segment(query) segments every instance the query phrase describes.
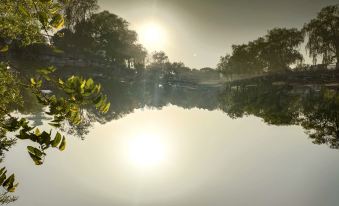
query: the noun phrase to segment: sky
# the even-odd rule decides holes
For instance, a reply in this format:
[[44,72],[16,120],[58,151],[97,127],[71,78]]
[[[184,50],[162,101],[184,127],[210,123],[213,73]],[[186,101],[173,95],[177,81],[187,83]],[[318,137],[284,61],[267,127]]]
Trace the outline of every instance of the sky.
[[[155,50],[163,50],[169,57],[170,61],[181,61],[191,68],[216,67],[220,57],[232,52],[231,48],[232,44],[242,44],[255,39],[266,34],[268,30],[277,27],[296,28],[300,28],[311,19],[315,17],[322,8],[329,5],[338,4],[339,0],[99,0],[99,4],[102,10],[107,10],[120,16],[127,20],[130,24],[131,28],[137,31],[140,36],[141,43],[145,44],[150,53]],[[149,35],[155,30],[156,35]],[[305,61],[310,61],[307,57]]]

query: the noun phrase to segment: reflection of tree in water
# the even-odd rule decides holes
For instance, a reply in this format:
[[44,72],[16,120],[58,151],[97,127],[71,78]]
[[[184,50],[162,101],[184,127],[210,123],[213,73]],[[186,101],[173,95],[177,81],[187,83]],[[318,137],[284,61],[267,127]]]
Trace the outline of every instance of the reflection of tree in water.
[[232,118],[238,118],[247,115],[254,115],[263,119],[266,123],[276,125],[301,125],[315,144],[327,144],[331,148],[339,149],[339,93],[337,89],[325,88],[317,88],[297,86],[280,85],[272,86],[272,82],[243,82],[243,85],[228,85],[225,90],[220,96],[220,108]]
[[303,105],[303,117],[300,118],[300,124],[308,131],[310,139],[313,139],[313,142],[317,144],[328,144],[332,148],[339,149],[339,94],[337,90],[329,89],[323,89],[318,93],[310,93],[307,99],[304,100]]
[[239,118],[248,115],[253,115],[262,118],[265,123],[275,125],[301,125],[315,144],[327,144],[332,148],[339,148],[339,94],[336,89],[324,88],[312,86],[292,86],[279,83],[273,83],[270,81],[264,81],[258,82],[244,81],[239,84],[227,85],[224,89],[212,87],[205,87],[197,85],[190,86],[177,84],[170,85],[165,82],[154,82],[143,79],[130,82],[123,82],[101,79],[100,82],[108,95],[108,99],[111,104],[111,108],[107,114],[101,114],[94,109],[90,109],[86,110],[84,115],[86,123],[79,126],[74,126],[64,125],[64,131],[79,137],[83,137],[87,134],[93,122],[98,122],[103,124],[113,120],[121,118],[137,109],[143,108],[160,109],[168,105],[175,105],[186,109],[197,108],[211,110],[220,109],[233,118]]
[[88,115],[92,122],[97,121],[101,123],[108,122],[115,119],[119,119],[128,114],[132,113],[135,109],[146,108],[160,109],[165,106],[172,104],[186,109],[197,108],[212,110],[216,109],[218,104],[217,99],[217,95],[219,91],[219,88],[207,87],[189,87],[177,84],[172,86],[162,82],[155,82],[144,80],[140,80],[127,83],[110,80],[108,81],[102,79],[101,83],[111,105],[111,109],[107,113],[103,115],[93,110],[88,110]]

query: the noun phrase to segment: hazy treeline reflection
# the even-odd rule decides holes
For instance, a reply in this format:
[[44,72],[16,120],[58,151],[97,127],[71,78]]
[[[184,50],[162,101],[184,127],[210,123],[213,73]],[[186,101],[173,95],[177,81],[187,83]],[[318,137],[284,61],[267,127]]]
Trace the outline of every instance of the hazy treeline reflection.
[[[178,83],[166,83],[150,81],[143,79],[127,82],[104,79],[98,80],[104,88],[110,102],[112,106],[110,111],[106,114],[102,114],[92,109],[88,109],[86,115],[88,124],[84,125],[80,128],[66,129],[81,136],[87,133],[91,123],[96,122],[104,123],[121,118],[137,109],[143,108],[160,109],[170,104],[187,109],[195,108],[211,110],[221,110],[232,118],[239,118],[249,115],[253,115],[262,118],[265,123],[272,125],[301,125],[315,144],[327,144],[331,148],[339,149],[339,93],[336,87],[313,85],[291,85],[280,82],[273,82],[269,80],[249,80],[236,83],[231,83],[221,87],[211,87],[198,85],[186,85]],[[26,112],[36,115],[36,107],[32,105],[26,108]]]
[[327,144],[331,148],[339,149],[339,94],[337,88],[314,86],[297,86],[285,85],[279,82],[273,83],[269,81],[265,82],[253,82],[249,81],[241,83],[243,85],[228,85],[219,98],[220,104],[220,108],[232,118],[239,118],[248,115],[253,115],[262,118],[265,123],[275,125],[301,125],[315,144]]

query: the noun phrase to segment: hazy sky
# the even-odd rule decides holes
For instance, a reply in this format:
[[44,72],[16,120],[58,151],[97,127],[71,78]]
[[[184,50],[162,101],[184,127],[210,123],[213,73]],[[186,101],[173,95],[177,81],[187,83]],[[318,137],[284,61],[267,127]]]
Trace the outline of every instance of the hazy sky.
[[159,44],[159,48],[167,53],[171,61],[182,61],[188,66],[198,68],[209,66],[215,68],[220,56],[231,52],[231,45],[245,43],[265,34],[270,29],[277,27],[301,27],[312,18],[316,16],[317,12],[323,7],[329,5],[339,3],[339,0],[98,0],[102,10],[108,10],[124,18],[131,23],[131,27],[139,32],[142,26],[152,22],[162,27],[165,36],[163,44]]

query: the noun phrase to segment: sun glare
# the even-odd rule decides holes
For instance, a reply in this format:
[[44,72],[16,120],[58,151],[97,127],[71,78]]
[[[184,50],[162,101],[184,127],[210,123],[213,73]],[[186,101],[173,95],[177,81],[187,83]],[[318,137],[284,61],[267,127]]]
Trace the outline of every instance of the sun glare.
[[165,31],[161,25],[153,23],[149,23],[144,25],[140,28],[139,35],[140,41],[147,49],[152,50],[156,50],[163,49],[164,45],[166,41],[166,36]]
[[152,168],[159,165],[159,164],[163,163],[166,158],[167,155],[167,151],[165,143],[160,138],[152,135],[148,135],[144,134],[130,139],[128,143],[128,157],[130,162],[135,166],[139,168],[145,169],[148,168]]

